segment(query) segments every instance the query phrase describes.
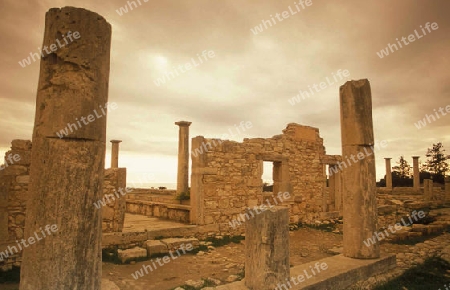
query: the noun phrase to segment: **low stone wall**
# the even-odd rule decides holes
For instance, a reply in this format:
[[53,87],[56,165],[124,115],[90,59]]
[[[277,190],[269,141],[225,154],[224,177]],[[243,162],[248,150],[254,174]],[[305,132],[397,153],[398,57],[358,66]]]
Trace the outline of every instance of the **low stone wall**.
[[215,224],[199,226],[195,225],[189,225],[182,227],[140,232],[104,233],[102,239],[102,249],[111,249],[115,248],[124,249],[129,249],[135,247],[142,247],[145,241],[163,237],[168,238],[183,237],[187,238],[194,237],[200,240],[204,240],[209,237],[226,236],[237,236],[245,233],[245,226],[233,228],[227,223],[223,223],[221,224]]
[[187,205],[183,205],[171,204],[159,202],[148,201],[134,200],[127,200],[126,207],[126,212],[132,214],[138,214],[148,216],[157,217],[180,222],[186,223],[190,223],[190,211],[191,207]]

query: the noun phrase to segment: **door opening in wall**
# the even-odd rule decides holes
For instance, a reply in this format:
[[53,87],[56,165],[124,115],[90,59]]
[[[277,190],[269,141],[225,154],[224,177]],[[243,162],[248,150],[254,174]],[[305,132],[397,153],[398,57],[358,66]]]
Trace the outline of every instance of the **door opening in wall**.
[[262,177],[261,177],[263,181],[263,192],[273,192],[273,187],[274,183],[273,172],[274,163],[270,161],[263,161],[263,170]]

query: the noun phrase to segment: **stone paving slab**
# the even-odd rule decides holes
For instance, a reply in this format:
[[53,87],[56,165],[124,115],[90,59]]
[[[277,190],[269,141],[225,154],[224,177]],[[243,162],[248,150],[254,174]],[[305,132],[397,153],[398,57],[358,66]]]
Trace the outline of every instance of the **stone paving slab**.
[[[383,255],[378,259],[353,259],[345,257],[342,255],[335,256],[313,261],[291,268],[290,275],[297,278],[302,274],[305,280],[300,283],[296,279],[297,285],[291,282],[292,287],[286,286],[289,290],[301,289],[308,290],[343,290],[355,283],[362,280],[366,280],[370,277],[390,270],[396,266],[396,255]],[[240,281],[221,286],[214,288],[217,290],[249,290],[245,285],[245,280]],[[310,266],[314,267],[315,263],[326,263],[328,268],[320,273],[312,274]],[[306,270],[308,275],[304,274]]]

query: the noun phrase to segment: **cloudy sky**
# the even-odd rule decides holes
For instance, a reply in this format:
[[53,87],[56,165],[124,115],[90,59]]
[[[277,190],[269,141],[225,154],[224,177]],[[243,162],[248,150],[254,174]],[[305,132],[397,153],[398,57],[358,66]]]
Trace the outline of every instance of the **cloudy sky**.
[[[339,102],[339,86],[348,80],[369,79],[372,90],[375,139],[388,141],[388,146],[376,153],[378,179],[384,175],[384,157],[398,158],[403,154],[412,164],[412,155],[420,155],[424,161],[426,151],[433,143],[442,142],[450,154],[450,116],[438,113],[440,118],[419,129],[414,124],[441,107],[450,106],[450,17],[450,2],[445,0],[424,1],[414,0],[365,0],[312,0],[312,5],[303,7],[291,0],[252,1],[222,0],[165,1],[141,0],[132,11],[125,0],[98,1],[78,0],[0,0],[0,137],[0,155],[9,149],[12,139],[31,139],[34,119],[39,63],[35,62],[23,68],[18,63],[42,46],[45,12],[54,7],[74,6],[86,8],[103,16],[112,25],[113,33],[111,53],[110,89],[109,100],[119,107],[108,115],[107,139],[122,139],[119,166],[128,168],[128,181],[136,181],[146,173],[153,174],[153,183],[176,183],[178,128],[173,122],[184,120],[191,121],[190,136],[220,137],[242,121],[250,121],[254,126],[232,139],[240,142],[242,138],[269,137],[281,133],[287,124],[293,122],[319,128],[328,154],[341,154]],[[167,72],[194,59],[205,50],[214,52],[214,56],[203,63],[159,85],[154,83]],[[288,100],[329,78],[334,82],[333,75],[338,80],[292,106]],[[414,34],[416,29],[418,36],[414,41],[380,58],[377,53],[404,37]],[[272,18],[272,26],[256,34],[251,30]],[[439,29],[422,32],[427,22],[436,22]],[[338,70],[349,70],[349,78],[337,77]],[[110,163],[110,145],[108,141],[105,162]],[[284,18],[275,15],[287,11]],[[128,12],[120,11],[120,7],[127,7]]]

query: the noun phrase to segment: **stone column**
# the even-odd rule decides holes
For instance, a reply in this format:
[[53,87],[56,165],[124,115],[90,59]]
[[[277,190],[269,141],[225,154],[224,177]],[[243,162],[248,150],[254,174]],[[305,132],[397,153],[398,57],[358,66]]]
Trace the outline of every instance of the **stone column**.
[[386,172],[386,188],[390,190],[392,190],[392,181],[391,164],[391,159],[393,158],[385,158]]
[[334,165],[329,164],[329,192],[330,206],[329,211],[335,211],[337,207],[336,202],[336,176],[331,169]]
[[111,140],[110,142],[112,143],[111,160],[111,168],[118,168],[119,150],[119,144],[123,141],[119,140]]
[[366,79],[356,81],[347,81],[340,89],[341,134],[343,159],[364,155],[362,159],[358,158],[358,162],[354,162],[342,171],[343,177],[343,193],[344,202],[343,206],[344,232],[343,241],[344,255],[351,258],[378,258],[380,254],[378,242],[368,247],[363,243],[377,231],[377,211],[376,188],[375,155],[371,147],[374,143],[371,93],[370,82]]
[[419,156],[413,156],[413,188],[415,191],[419,191],[420,189],[420,181],[419,162]]
[[431,198],[430,193],[430,189],[429,185],[430,179],[424,179],[423,181],[424,193],[424,197],[426,201],[430,201]]
[[279,283],[285,283],[290,277],[289,248],[289,210],[285,207],[274,207],[258,213],[251,209],[246,212],[250,218],[246,223],[246,232],[245,279],[245,285],[252,290],[262,290],[275,289]]
[[333,174],[334,176],[335,174],[335,210],[341,212],[343,208],[342,188],[342,175],[340,170]]
[[[46,14],[43,47],[54,47],[59,41],[63,46],[56,46],[56,50],[50,54],[45,54],[41,61],[32,146],[29,193],[30,197],[27,206],[24,238],[28,238],[28,247],[23,248],[23,262],[21,266],[20,290],[49,289],[75,289],[82,290],[101,289],[101,210],[93,206],[102,196],[106,139],[106,127],[111,39],[111,25],[101,16],[85,9],[70,7],[50,9]],[[69,31],[73,41],[65,44],[62,35],[68,35]],[[69,133],[64,136],[55,134],[65,129]],[[87,118],[90,123],[79,122]],[[35,243],[29,242],[32,237]]]
[[191,122],[183,121],[175,122],[175,124],[179,126],[179,135],[178,158],[178,162],[177,185],[177,193],[187,192],[189,188],[189,182],[188,184],[189,178],[189,127],[191,124]]

